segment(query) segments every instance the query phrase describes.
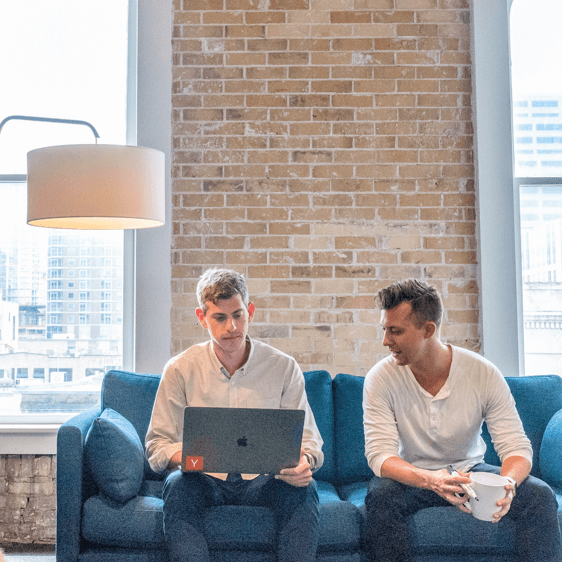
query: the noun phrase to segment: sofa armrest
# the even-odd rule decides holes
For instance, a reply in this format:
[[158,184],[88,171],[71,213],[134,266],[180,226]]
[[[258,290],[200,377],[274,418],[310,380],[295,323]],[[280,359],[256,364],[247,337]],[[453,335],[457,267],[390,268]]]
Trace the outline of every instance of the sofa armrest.
[[559,410],[551,419],[546,428],[542,438],[539,456],[539,465],[541,478],[550,485],[562,488],[562,410]]
[[86,468],[84,464],[84,445],[87,433],[95,418],[102,414],[100,405],[87,410],[72,418],[61,426],[57,434],[57,505],[56,556],[57,562],[77,562],[79,554],[81,535],[80,531],[82,507],[86,493]]

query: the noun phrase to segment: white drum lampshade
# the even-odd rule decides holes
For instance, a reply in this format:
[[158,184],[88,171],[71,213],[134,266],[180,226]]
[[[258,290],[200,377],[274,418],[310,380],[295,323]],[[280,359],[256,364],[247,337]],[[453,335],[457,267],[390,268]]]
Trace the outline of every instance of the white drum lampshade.
[[27,156],[28,211],[27,223],[34,226],[74,229],[137,229],[159,226],[165,223],[165,156],[163,152],[149,148],[130,146],[91,144],[46,147],[30,151]]

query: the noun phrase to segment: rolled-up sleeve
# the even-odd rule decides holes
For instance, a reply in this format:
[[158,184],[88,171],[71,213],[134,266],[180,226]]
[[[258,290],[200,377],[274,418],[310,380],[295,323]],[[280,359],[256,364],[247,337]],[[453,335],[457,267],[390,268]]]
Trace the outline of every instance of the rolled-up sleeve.
[[186,402],[183,386],[179,383],[172,361],[166,365],[157,393],[150,422],[145,441],[147,458],[152,470],[158,473],[167,469],[171,458],[178,451],[182,451],[183,419],[183,413]]
[[515,456],[525,457],[532,465],[533,459],[532,445],[525,432],[512,395],[509,387],[503,376],[497,371],[488,381],[488,400],[484,417],[495,449],[501,462],[510,457]]
[[396,419],[392,407],[392,399],[389,392],[381,382],[376,366],[366,376],[363,393],[363,406],[365,442],[365,453],[368,464],[375,474],[380,477],[382,464],[390,457],[399,457],[399,437]]

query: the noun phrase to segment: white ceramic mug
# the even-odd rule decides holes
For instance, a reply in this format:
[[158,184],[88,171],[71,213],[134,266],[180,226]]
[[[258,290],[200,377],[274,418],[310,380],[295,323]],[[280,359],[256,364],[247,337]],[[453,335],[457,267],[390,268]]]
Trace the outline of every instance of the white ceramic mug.
[[481,472],[475,472],[470,475],[472,482],[470,485],[474,491],[478,499],[471,497],[464,505],[471,511],[473,516],[484,521],[494,521],[493,515],[502,509],[495,504],[505,497],[507,492],[504,486],[511,482],[505,477],[493,473]]

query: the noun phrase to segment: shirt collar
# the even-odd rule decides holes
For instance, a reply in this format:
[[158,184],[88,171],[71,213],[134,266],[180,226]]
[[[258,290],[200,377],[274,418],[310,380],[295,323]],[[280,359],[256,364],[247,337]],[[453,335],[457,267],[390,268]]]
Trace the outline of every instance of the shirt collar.
[[[220,372],[229,378],[231,378],[227,370],[222,364],[216,355],[213,348],[211,340],[208,343],[208,350],[210,361],[214,369],[218,372]],[[244,373],[247,367],[252,359],[254,355],[255,347],[251,339],[247,334],[246,341],[250,343],[250,350],[246,361],[236,372]]]

